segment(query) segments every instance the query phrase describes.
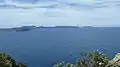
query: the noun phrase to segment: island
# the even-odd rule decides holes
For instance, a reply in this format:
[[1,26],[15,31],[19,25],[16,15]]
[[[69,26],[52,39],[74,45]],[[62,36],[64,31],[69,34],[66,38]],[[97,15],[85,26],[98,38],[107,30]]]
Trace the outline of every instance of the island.
[[45,28],[46,29],[51,28],[49,29],[54,28],[80,28],[77,26],[38,26],[38,27],[33,25],[31,26],[23,26],[19,27],[7,28],[0,28],[0,31],[12,31],[21,32],[25,32],[30,31],[36,29],[41,29]]

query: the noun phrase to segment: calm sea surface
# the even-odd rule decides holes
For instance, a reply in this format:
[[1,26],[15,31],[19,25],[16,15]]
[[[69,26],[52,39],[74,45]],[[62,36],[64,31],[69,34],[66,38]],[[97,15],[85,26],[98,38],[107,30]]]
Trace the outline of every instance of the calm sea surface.
[[108,54],[110,58],[114,57],[114,55],[118,52],[120,52],[120,28],[44,28],[40,29],[37,29],[29,31],[23,32],[14,32],[4,31],[0,31],[0,51],[4,52],[10,55],[15,59],[18,61],[26,63],[29,67],[51,67],[58,61],[74,62],[78,57],[80,53],[80,52],[85,51],[92,51],[95,49],[97,49],[102,50]]

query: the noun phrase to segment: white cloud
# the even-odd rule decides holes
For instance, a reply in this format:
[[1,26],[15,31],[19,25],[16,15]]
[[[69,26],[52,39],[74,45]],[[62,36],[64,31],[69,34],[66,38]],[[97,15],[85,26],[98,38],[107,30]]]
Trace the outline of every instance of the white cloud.
[[[8,2],[1,3],[1,5],[5,4],[8,5],[13,5],[18,6],[15,8],[11,7],[7,8],[3,7],[3,6],[0,9],[0,27],[11,27],[15,26],[30,25],[79,25],[88,25],[105,26],[120,26],[120,18],[119,20],[120,14],[120,6],[115,4],[119,4],[118,1],[119,0],[104,0],[106,1],[101,0],[97,1],[99,0],[56,0],[58,1],[54,1],[38,2],[33,4],[31,3],[24,3],[8,1]],[[55,8],[47,8],[52,5]],[[23,7],[30,8],[28,9],[23,9]],[[48,6],[46,7],[42,8],[43,6]],[[18,7],[22,7],[20,8],[16,8]]]

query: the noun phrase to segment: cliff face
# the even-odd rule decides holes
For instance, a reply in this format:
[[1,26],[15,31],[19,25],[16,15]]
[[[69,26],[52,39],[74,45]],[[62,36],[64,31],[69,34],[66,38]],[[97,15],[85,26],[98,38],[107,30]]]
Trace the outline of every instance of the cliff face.
[[112,59],[114,60],[109,61],[108,65],[106,66],[111,67],[120,67],[120,53],[116,54],[116,56]]

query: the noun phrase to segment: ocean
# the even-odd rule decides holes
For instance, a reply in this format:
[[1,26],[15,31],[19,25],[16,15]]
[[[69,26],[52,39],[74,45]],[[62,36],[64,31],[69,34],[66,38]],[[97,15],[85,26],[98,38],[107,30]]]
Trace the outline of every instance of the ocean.
[[120,52],[120,27],[94,27],[92,28],[46,28],[36,29],[29,31],[22,32],[10,31],[0,31],[0,51],[3,52],[4,52],[10,55],[15,59],[20,62],[22,62],[28,65],[28,67],[53,67],[53,65],[59,61],[62,61],[74,63],[77,59],[78,57],[79,59],[80,52],[87,51],[89,52],[97,49],[101,50],[107,54],[110,59],[113,58],[116,53]]

